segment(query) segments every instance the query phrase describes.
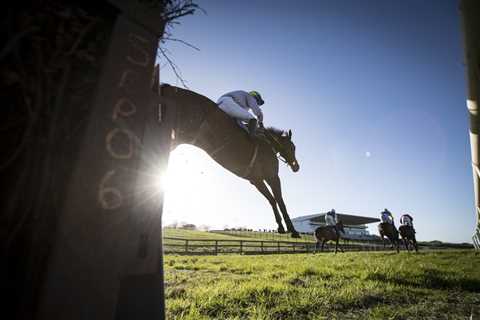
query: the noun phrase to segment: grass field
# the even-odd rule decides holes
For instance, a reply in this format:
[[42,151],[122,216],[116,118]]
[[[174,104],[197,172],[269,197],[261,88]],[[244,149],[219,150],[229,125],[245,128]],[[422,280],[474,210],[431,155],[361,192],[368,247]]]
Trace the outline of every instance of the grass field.
[[[188,249],[188,254],[215,254],[215,252],[222,253],[273,252],[289,252],[302,250],[305,251],[305,246],[301,245],[300,241],[293,241],[292,238],[281,235],[284,237],[275,237],[275,241],[288,241],[280,244],[276,243],[272,243],[272,238],[267,236],[276,235],[272,233],[250,232],[245,232],[239,235],[228,232],[225,234],[220,233],[191,230],[165,228],[163,233],[164,239],[163,246],[166,254],[178,253],[186,254]],[[313,237],[309,236],[309,243],[311,243],[313,249]],[[188,248],[185,240],[188,240]],[[218,246],[218,252],[215,246]],[[264,240],[263,244],[259,243]]]
[[422,252],[417,254],[381,252],[333,254],[329,253],[315,254],[241,256],[237,255],[190,257],[165,255],[165,265],[167,304],[167,315],[169,319],[480,319],[480,255],[472,251],[451,251]]
[[223,240],[231,240],[235,239],[240,240],[250,239],[255,240],[287,241],[298,242],[314,242],[313,235],[301,235],[301,238],[292,238],[289,234],[267,233],[260,232],[238,231],[227,231],[211,232],[192,230],[177,229],[169,228],[164,228],[164,237],[176,237],[188,239],[200,239]]
[[187,239],[195,239],[202,240],[200,239],[211,240],[244,240],[244,237],[237,237],[233,235],[208,232],[203,231],[191,230],[177,229],[169,228],[165,228],[163,232],[163,237],[173,237]]

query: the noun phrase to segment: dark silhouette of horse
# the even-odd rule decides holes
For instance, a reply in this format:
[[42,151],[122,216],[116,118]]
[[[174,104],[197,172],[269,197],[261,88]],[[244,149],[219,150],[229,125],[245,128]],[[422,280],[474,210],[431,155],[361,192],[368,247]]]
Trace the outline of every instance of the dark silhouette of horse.
[[414,247],[416,252],[418,252],[418,247],[415,235],[415,231],[413,227],[411,226],[406,225],[402,225],[399,227],[399,231],[405,246],[408,251],[410,251],[410,244]]
[[394,225],[389,223],[380,223],[378,226],[378,230],[381,238],[382,238],[384,249],[385,247],[385,241],[384,237],[386,236],[390,241],[393,249],[394,244],[395,246],[398,254],[399,250],[399,246],[400,242],[399,235],[398,231]]
[[[345,233],[343,223],[340,221],[336,223],[336,229],[332,226],[321,226],[315,229],[314,236],[316,240],[315,253],[319,247],[321,242],[321,251],[323,251],[324,246],[325,242],[332,240],[336,242],[335,249],[336,254],[339,247],[339,240],[341,236],[340,233],[341,232]],[[343,253],[344,251],[340,246],[340,249]]]
[[269,202],[273,210],[279,233],[286,233],[278,210],[279,208],[288,231],[292,237],[300,238],[300,236],[292,224],[282,197],[281,182],[278,174],[279,168],[278,155],[289,165],[294,172],[299,171],[299,164],[295,156],[295,146],[291,139],[292,131],[285,132],[274,128],[264,129],[265,138],[251,139],[246,131],[239,127],[235,120],[222,111],[213,101],[192,91],[168,85],[161,85],[162,98],[166,105],[164,116],[174,120],[172,149],[181,144],[191,144],[203,149],[212,158],[223,167],[236,175],[249,181]]

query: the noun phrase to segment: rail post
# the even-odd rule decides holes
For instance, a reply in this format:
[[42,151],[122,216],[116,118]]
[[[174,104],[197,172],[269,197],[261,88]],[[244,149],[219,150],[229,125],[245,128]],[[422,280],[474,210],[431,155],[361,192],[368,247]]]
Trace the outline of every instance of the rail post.
[[240,254],[243,254],[243,240],[240,240]]
[[[106,28],[112,28],[106,53],[94,58],[105,62],[100,66],[102,70],[96,85],[96,94],[84,102],[92,105],[85,119],[84,131],[79,139],[78,154],[74,160],[71,176],[67,178],[65,195],[52,241],[42,287],[37,289],[39,298],[36,319],[63,319],[78,320],[87,318],[108,320],[165,319],[164,301],[162,235],[162,220],[163,192],[148,189],[146,199],[145,186],[153,185],[149,179],[159,169],[165,169],[170,151],[172,118],[167,117],[161,123],[157,120],[159,95],[158,90],[158,72],[152,80],[159,35],[163,34],[162,11],[150,8],[139,1],[111,0],[111,4],[116,8],[105,8],[112,13],[112,23]],[[97,36],[89,33],[88,37]]]
[[185,253],[188,253],[188,244],[189,240],[185,240]]
[[218,240],[215,240],[215,255],[218,255]]
[[280,243],[281,242],[277,241],[277,253],[280,253]]
[[263,254],[264,250],[264,241],[261,241],[261,251]]

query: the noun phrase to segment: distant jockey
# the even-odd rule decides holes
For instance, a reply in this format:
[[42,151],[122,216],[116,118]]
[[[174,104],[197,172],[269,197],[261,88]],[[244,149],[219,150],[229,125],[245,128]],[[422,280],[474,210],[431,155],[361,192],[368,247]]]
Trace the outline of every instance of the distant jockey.
[[409,214],[405,214],[400,217],[400,224],[402,225],[409,226],[413,228],[413,219]]
[[[264,102],[260,94],[256,91],[252,91],[248,92],[239,90],[227,93],[223,95],[218,99],[217,103],[220,109],[236,120],[241,127],[245,128],[245,124],[248,123],[248,131],[251,138],[255,138],[257,126],[259,125],[263,126],[263,113],[260,107]],[[253,112],[253,115],[249,112],[249,111]]]
[[330,211],[326,213],[325,218],[325,224],[328,226],[336,226],[337,220],[335,209],[331,209]]
[[381,212],[381,219],[382,223],[386,223],[394,225],[394,219],[392,214],[389,210],[385,208],[384,211]]

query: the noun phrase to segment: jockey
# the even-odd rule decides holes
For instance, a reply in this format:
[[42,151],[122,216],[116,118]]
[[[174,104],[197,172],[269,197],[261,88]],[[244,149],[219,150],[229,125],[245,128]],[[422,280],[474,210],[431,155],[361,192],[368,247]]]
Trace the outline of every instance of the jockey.
[[385,208],[384,211],[381,212],[381,219],[382,223],[386,223],[394,225],[394,219],[392,214],[389,210]]
[[400,217],[400,224],[402,225],[409,226],[413,228],[413,219],[409,214],[405,214]]
[[330,211],[326,213],[325,218],[325,224],[328,226],[336,226],[336,214],[335,209],[331,209]]
[[[237,120],[237,122],[241,127],[245,128],[245,123],[248,123],[248,130],[251,138],[255,138],[256,129],[258,124],[263,125],[263,113],[260,107],[264,102],[260,94],[256,91],[245,92],[245,91],[238,90],[227,93],[223,95],[218,99],[217,104],[223,111],[233,118]],[[251,110],[254,115],[249,112]]]

